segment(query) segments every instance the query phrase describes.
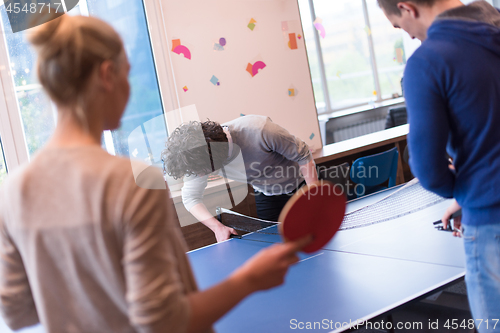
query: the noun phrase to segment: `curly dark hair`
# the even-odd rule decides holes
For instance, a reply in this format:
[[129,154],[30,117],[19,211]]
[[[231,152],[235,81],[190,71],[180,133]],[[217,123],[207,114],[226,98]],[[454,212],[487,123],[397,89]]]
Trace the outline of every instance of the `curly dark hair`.
[[222,167],[224,163],[228,158],[228,139],[222,127],[219,123],[208,120],[202,123],[194,121],[182,125],[175,129],[173,133],[169,136],[166,142],[166,149],[163,150],[161,156],[163,163],[163,172],[176,179],[192,175],[202,175],[214,172]]
[[[402,15],[400,10],[398,9],[397,4],[401,2],[406,2],[403,0],[379,0],[377,1],[380,7],[388,14],[400,16]],[[440,0],[407,0],[407,2],[411,2],[417,5],[421,5],[430,7]]]

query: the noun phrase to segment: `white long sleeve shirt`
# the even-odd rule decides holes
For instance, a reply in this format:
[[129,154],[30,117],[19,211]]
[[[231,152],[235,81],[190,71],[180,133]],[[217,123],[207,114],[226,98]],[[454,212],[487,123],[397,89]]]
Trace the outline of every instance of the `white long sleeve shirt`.
[[[267,195],[278,195],[293,192],[304,179],[300,173],[300,165],[304,165],[310,162],[312,158],[308,145],[303,141],[290,134],[286,129],[272,122],[269,117],[254,115],[247,115],[223,124],[228,127],[234,146],[233,156],[224,168],[227,178],[241,182],[248,182],[254,189]],[[206,187],[208,175],[203,176],[194,176],[186,177],[182,192],[182,198],[184,205],[188,211],[194,206],[203,202],[203,192]],[[217,174],[224,176],[221,168]]]

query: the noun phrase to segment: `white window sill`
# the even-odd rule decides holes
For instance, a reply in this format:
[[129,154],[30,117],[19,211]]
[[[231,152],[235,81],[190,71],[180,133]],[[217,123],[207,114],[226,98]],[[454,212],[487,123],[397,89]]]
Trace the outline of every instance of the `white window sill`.
[[394,99],[384,100],[379,102],[375,102],[371,104],[367,104],[350,108],[337,111],[333,111],[320,114],[318,117],[319,121],[328,121],[329,119],[342,117],[354,114],[368,111],[382,107],[385,107],[399,104],[405,102],[404,97],[400,97]]

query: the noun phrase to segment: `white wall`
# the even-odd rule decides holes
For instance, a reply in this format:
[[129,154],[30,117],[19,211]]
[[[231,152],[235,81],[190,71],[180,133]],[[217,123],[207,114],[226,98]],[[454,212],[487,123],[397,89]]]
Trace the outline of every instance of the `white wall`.
[[[322,145],[303,34],[300,23],[299,7],[296,0],[268,0],[264,1],[246,0],[206,0],[202,1],[188,0],[161,0],[164,24],[168,43],[168,54],[176,84],[175,90],[181,108],[194,104],[201,120],[210,119],[221,123],[240,117],[240,114],[257,114],[270,116],[274,122],[282,126],[314,148],[319,149]],[[191,60],[172,52],[172,42],[177,39],[191,51]],[[262,60],[267,66],[253,77],[246,70],[248,63],[252,64]],[[287,35],[292,32],[302,35],[297,41],[298,49],[291,50],[287,45]],[[225,38],[227,43],[223,51],[214,50],[214,45],[221,37]],[[250,30],[247,26],[252,18],[257,21],[254,31]],[[288,95],[288,88],[294,88],[299,94],[293,98]],[[220,86],[214,85],[209,81],[214,74],[219,80]],[[288,31],[283,30],[282,21],[287,21]],[[187,92],[182,91],[184,86],[188,88]]]

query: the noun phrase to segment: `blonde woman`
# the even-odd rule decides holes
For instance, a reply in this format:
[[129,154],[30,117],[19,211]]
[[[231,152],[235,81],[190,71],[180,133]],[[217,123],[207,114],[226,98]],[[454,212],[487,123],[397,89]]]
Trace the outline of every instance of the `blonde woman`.
[[41,322],[48,332],[70,333],[75,332],[208,332],[214,322],[250,293],[281,284],[289,266],[297,261],[296,252],[309,240],[272,246],[258,254],[220,284],[203,292],[198,292],[187,258],[178,225],[173,223],[167,190],[149,190],[136,186],[129,160],[109,155],[101,147],[100,140],[103,130],[117,129],[129,97],[130,89],[127,77],[130,68],[121,39],[109,25],[95,18],[63,16],[43,25],[32,33],[30,39],[38,51],[38,78],[58,110],[57,128],[49,141],[33,158],[31,162],[10,175],[0,194],[0,312],[7,324],[14,330]]

